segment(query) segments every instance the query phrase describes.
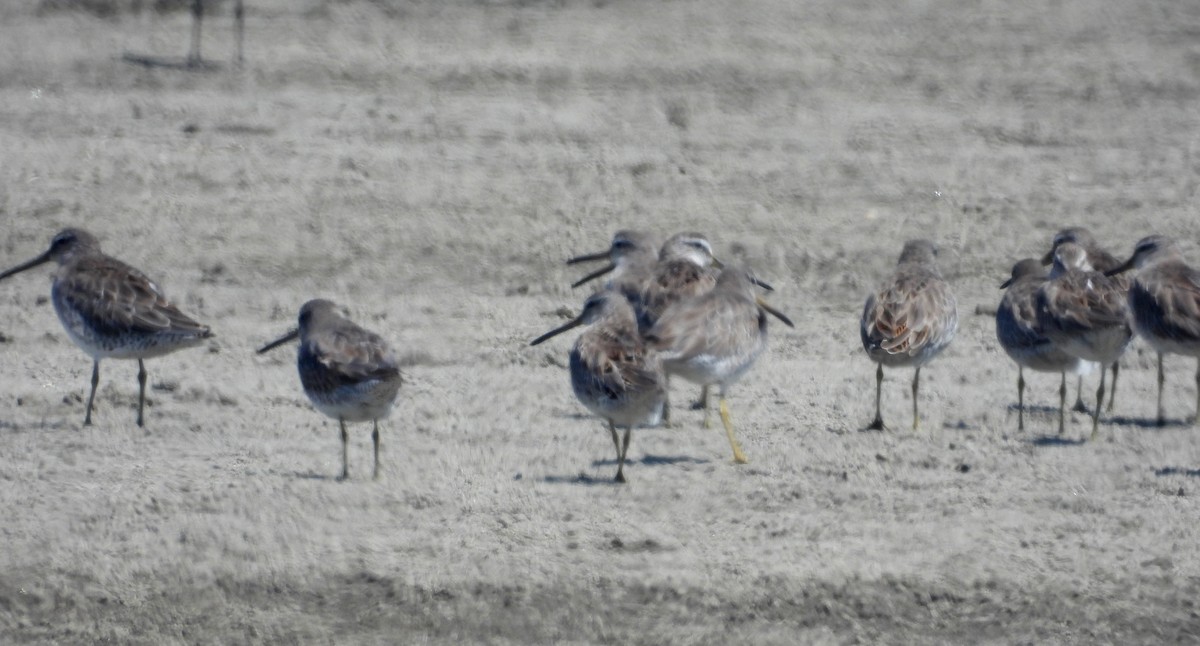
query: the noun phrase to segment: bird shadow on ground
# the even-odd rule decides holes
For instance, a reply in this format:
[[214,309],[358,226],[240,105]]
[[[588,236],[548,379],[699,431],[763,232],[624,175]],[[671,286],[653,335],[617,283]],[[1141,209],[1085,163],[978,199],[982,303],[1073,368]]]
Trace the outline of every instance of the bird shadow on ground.
[[[639,465],[650,466],[684,464],[708,464],[710,460],[691,456],[673,455],[656,455],[646,454],[639,460],[626,459],[626,465]],[[600,485],[621,484],[617,482],[610,476],[597,477],[581,472],[575,475],[550,475],[543,478],[543,482],[554,484]],[[612,467],[617,466],[617,459],[594,460],[591,465],[593,468]]]
[[1126,426],[1131,426],[1140,428],[1153,430],[1157,429],[1186,428],[1193,426],[1193,420],[1189,418],[1177,419],[1167,419],[1160,425],[1155,419],[1145,418],[1136,418],[1115,416],[1101,421],[1110,424]]
[[327,474],[312,472],[313,471],[301,472],[297,471],[289,474],[291,478],[295,479],[304,480],[337,481],[341,481],[340,478]]
[[1080,438],[1071,438],[1054,435],[1042,435],[1033,437],[1028,441],[1035,446],[1081,446],[1087,444],[1087,440]]
[[1154,470],[1154,475],[1161,477],[1181,475],[1183,476],[1200,478],[1200,468],[1193,468],[1193,469],[1173,467],[1162,467]]

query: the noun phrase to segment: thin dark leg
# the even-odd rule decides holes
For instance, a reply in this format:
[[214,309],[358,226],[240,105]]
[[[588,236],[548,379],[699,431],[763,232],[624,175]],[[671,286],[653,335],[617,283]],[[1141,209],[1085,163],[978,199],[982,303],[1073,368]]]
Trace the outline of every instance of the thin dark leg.
[[661,426],[664,428],[671,428],[670,407],[670,380],[668,375],[664,381],[665,391],[663,409],[661,420]]
[[618,466],[618,470],[614,480],[617,482],[626,482],[623,473],[623,466],[624,462],[622,448],[619,436],[612,421],[610,419],[608,423],[610,432],[617,454]]
[[[622,447],[620,452],[619,461],[619,474],[627,458],[627,453],[631,440],[632,426],[627,426],[624,434]],[[620,482],[625,482],[624,477],[622,473]]]
[[1163,390],[1165,378],[1163,364],[1163,352],[1158,353],[1158,371],[1157,375],[1158,383],[1157,414],[1157,425],[1161,427],[1165,425],[1165,419],[1163,409]]
[[137,427],[144,427],[144,422],[143,413],[145,397],[145,387],[147,378],[147,374],[145,370],[143,360],[139,358],[139,370],[138,374],[139,392],[139,396],[137,422]]
[[1105,391],[1105,383],[1107,371],[1107,367],[1102,365],[1100,383],[1096,395],[1097,400],[1095,409],[1093,413],[1093,427],[1091,440],[1095,441],[1098,431],[1098,422],[1103,403]]
[[1193,423],[1196,423],[1196,419],[1200,419],[1200,361],[1198,361],[1196,376],[1197,394],[1197,409],[1196,418],[1194,418]]
[[1065,424],[1065,415],[1067,391],[1066,374],[1064,371],[1061,375],[1061,381],[1059,393],[1060,395],[1060,403],[1059,426],[1058,431],[1060,436],[1064,434]]
[[243,0],[236,0],[234,7],[234,25],[236,45],[236,53],[235,62],[238,67],[242,67],[244,60],[243,52],[244,32],[244,7]]
[[1081,373],[1077,378],[1077,397],[1072,409],[1077,412],[1087,412],[1087,408],[1082,398],[1082,390],[1083,376]]
[[372,437],[374,453],[374,458],[373,479],[377,480],[379,477],[379,470],[380,436],[378,424],[378,420],[373,420],[373,428]]
[[886,429],[881,416],[881,389],[883,378],[883,373],[882,364],[878,364],[876,376],[877,383],[876,402],[876,414],[874,420],[867,428],[867,430],[877,430],[881,431]]
[[1112,369],[1113,379],[1110,392],[1107,411],[1112,413],[1114,409],[1115,397],[1119,372],[1119,361],[1113,363]]
[[200,49],[201,27],[203,16],[203,0],[193,0],[191,7],[191,11],[193,19],[191,48],[188,57],[188,64],[193,65],[200,63],[201,59]]
[[86,409],[84,425],[91,425],[91,415],[94,398],[99,380],[99,359],[94,359],[92,376],[91,381],[91,387]]
[[920,426],[919,422],[918,401],[920,367],[917,367],[915,371],[912,386],[913,410],[913,423],[912,427],[913,431],[918,431]]
[[342,449],[342,457],[343,467],[342,472],[338,479],[341,480],[345,480],[349,478],[348,467],[348,435],[345,424],[343,420],[339,420],[340,434]]
[[1025,388],[1025,381],[1023,377],[1023,366],[1019,366],[1018,387],[1018,404],[1019,418],[1018,431],[1024,431],[1023,414],[1024,409],[1023,402],[1023,392]]

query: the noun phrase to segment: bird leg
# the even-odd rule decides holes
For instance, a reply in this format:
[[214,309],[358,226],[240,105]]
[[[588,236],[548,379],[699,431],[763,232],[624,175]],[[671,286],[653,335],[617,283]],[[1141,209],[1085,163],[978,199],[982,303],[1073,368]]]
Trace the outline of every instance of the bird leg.
[[747,463],[748,461],[735,437],[732,422],[730,418],[729,409],[725,395],[722,393],[719,398],[719,409],[721,418],[734,454],[734,462],[741,464]]
[[192,0],[191,12],[193,17],[192,34],[192,40],[187,62],[189,66],[193,66],[198,65],[201,61],[200,49],[201,27],[203,16],[203,0]]
[[1164,382],[1163,353],[1158,352],[1158,370],[1157,375],[1158,387],[1157,410],[1157,425],[1161,427],[1165,425],[1165,419],[1163,409],[1163,390]]
[[1093,413],[1093,426],[1091,438],[1092,442],[1096,439],[1098,430],[1098,422],[1103,402],[1105,391],[1105,380],[1107,371],[1107,367],[1102,365],[1101,370],[1100,383],[1096,394],[1097,400],[1096,407]]
[[342,447],[342,456],[343,468],[338,480],[346,480],[349,478],[348,467],[348,435],[344,420],[339,419],[340,436]]
[[867,428],[867,430],[875,430],[880,431],[887,430],[881,416],[881,389],[883,378],[883,373],[882,364],[878,364],[876,376],[877,383],[876,402],[876,414],[874,420]]
[[618,469],[616,476],[614,477],[614,481],[623,483],[625,480],[623,473],[623,465],[624,463],[621,443],[616,429],[612,421],[608,419],[608,427],[617,453]]
[[1023,366],[1019,365],[1018,382],[1018,406],[1019,418],[1018,431],[1024,431],[1023,414],[1024,410],[1023,401],[1023,393],[1026,385],[1023,376]]
[[1077,397],[1072,409],[1074,412],[1087,412],[1087,408],[1082,398],[1082,390],[1083,376],[1081,373],[1077,378]]
[[1197,415],[1196,419],[1200,419],[1200,361],[1198,361],[1196,377],[1197,393]]
[[145,370],[143,360],[139,358],[138,362],[139,366],[138,378],[139,388],[139,396],[137,422],[137,427],[144,427],[143,411],[145,398],[145,387],[147,378],[147,374]]
[[373,428],[372,437],[374,453],[374,458],[373,479],[378,481],[379,475],[379,462],[380,436],[378,424],[378,420],[373,420]]
[[1113,363],[1112,369],[1113,379],[1110,391],[1107,412],[1112,413],[1114,409],[1116,387],[1119,373],[1119,361]]
[[1059,391],[1060,397],[1059,429],[1058,430],[1060,436],[1064,435],[1065,423],[1065,404],[1067,395],[1066,372],[1061,372],[1061,382]]
[[[627,458],[627,452],[631,441],[632,425],[626,427],[623,440],[623,444],[620,451],[619,460],[619,475]],[[621,473],[619,482],[625,482],[624,477]]]
[[91,381],[91,387],[86,409],[85,415],[84,426],[91,426],[91,415],[94,398],[99,380],[99,359],[94,359],[92,376]]
[[919,430],[920,426],[919,420],[918,405],[919,379],[920,367],[917,367],[915,371],[912,386],[913,410],[913,425],[912,427],[914,432]]
[[244,5],[243,0],[235,0],[233,15],[236,46],[236,51],[235,62],[238,67],[242,66],[244,60],[243,53],[244,29]]
[[671,428],[670,409],[670,384],[669,375],[664,378],[664,399],[661,420],[661,428]]

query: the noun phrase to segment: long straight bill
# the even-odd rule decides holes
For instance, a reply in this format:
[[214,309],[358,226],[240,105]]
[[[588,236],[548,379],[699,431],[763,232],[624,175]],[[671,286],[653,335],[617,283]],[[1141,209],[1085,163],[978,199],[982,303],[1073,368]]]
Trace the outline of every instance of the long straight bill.
[[293,329],[283,336],[271,342],[257,350],[257,354],[262,354],[299,337],[299,329]]
[[757,305],[768,313],[777,318],[789,327],[794,328],[794,325],[790,318],[768,304],[761,298],[756,298]]
[[49,261],[51,258],[48,253],[45,253],[27,262],[0,273],[0,279],[3,279],[7,277],[35,267]]
[[570,330],[581,325],[583,322],[582,316],[567,323],[544,334],[530,342],[530,346],[536,346],[549,339],[562,333]]

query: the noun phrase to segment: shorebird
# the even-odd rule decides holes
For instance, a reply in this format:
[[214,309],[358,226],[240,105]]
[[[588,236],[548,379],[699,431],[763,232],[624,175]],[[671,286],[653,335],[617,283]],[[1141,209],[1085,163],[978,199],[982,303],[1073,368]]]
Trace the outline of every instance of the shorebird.
[[1040,287],[1037,298],[1037,320],[1045,335],[1067,353],[1087,361],[1101,363],[1101,376],[1093,418],[1092,439],[1096,436],[1100,411],[1103,404],[1106,368],[1117,361],[1132,339],[1132,332],[1127,318],[1126,295],[1117,282],[1092,268],[1084,247],[1067,241],[1056,248],[1050,279]]
[[300,342],[297,358],[297,367],[304,392],[318,411],[338,421],[342,448],[342,481],[349,478],[346,422],[373,421],[372,437],[374,453],[373,479],[379,478],[379,420],[388,417],[402,382],[398,359],[389,344],[377,334],[362,328],[340,314],[335,303],[322,299],[307,301],[300,309],[297,328],[259,349],[259,355],[299,337]]
[[[680,300],[663,311],[645,336],[650,345],[661,352],[664,368],[668,374],[677,375],[707,388],[714,385],[719,387],[719,410],[736,462],[744,464],[747,460],[736,439],[728,408],[727,395],[730,387],[750,369],[767,345],[767,313],[775,316],[790,327],[795,327],[786,316],[765,303],[755,290],[757,282],[744,269],[727,267],[720,274],[711,290],[693,298]],[[705,407],[706,427],[709,410]]]
[[[1200,272],[1186,265],[1176,244],[1166,237],[1157,235],[1144,238],[1137,243],[1132,258],[1106,273],[1116,276],[1135,267],[1137,271],[1128,293],[1128,303],[1134,328],[1158,353],[1158,384],[1157,425],[1165,425],[1162,397],[1164,380],[1163,354],[1171,353],[1200,358]],[[1196,375],[1197,389],[1197,415],[1200,419],[1200,364]]]
[[612,272],[612,276],[605,284],[605,289],[615,289],[627,297],[636,307],[645,283],[653,273],[659,252],[656,240],[652,235],[640,231],[630,230],[619,230],[614,234],[609,250],[574,257],[566,261],[568,265],[605,260],[610,261],[607,265],[583,277],[571,285],[572,289]]
[[[1094,270],[1100,272],[1107,272],[1119,266],[1121,261],[1101,246],[1090,231],[1083,227],[1068,227],[1059,231],[1052,240],[1051,249],[1042,257],[1042,264],[1048,266],[1052,265],[1055,252],[1059,246],[1065,243],[1073,243],[1083,248],[1089,263]],[[1108,401],[1108,411],[1112,412],[1115,405],[1115,396],[1120,366],[1119,361],[1112,364],[1113,379]],[[1081,396],[1083,375],[1086,370],[1078,375],[1077,398],[1073,409],[1080,412],[1088,412]],[[1127,277],[1121,276],[1114,279],[1119,288],[1124,292],[1128,291],[1130,283]]]
[[[535,346],[555,336],[582,325],[590,326],[576,341],[569,354],[570,377],[574,394],[587,409],[607,422],[617,453],[618,467],[614,481],[625,482],[623,470],[630,442],[632,429],[635,425],[658,425],[666,400],[666,379],[659,355],[649,348],[639,333],[637,319],[632,306],[622,295],[612,290],[602,290],[588,298],[580,315],[566,324],[552,330],[533,340],[530,345]],[[618,437],[617,426],[625,428],[623,443]]]
[[101,358],[137,359],[139,390],[137,426],[144,426],[145,387],[147,376],[143,360],[197,345],[213,336],[209,327],[198,323],[183,313],[164,296],[157,285],[139,270],[102,253],[97,239],[83,229],[67,228],[55,235],[47,251],[27,262],[0,273],[0,280],[51,261],[58,263],[52,286],[52,301],[58,317],[70,339],[93,358],[93,369],[84,425],[90,425],[92,408],[99,379],[99,366]]
[[1076,373],[1084,369],[1088,364],[1079,358],[1065,352],[1044,334],[1037,320],[1036,298],[1041,287],[1049,278],[1040,261],[1032,258],[1019,261],[1012,269],[1011,277],[1000,286],[1006,290],[996,314],[996,335],[1005,351],[1018,365],[1018,401],[1019,421],[1018,430],[1024,430],[1023,415],[1024,368],[1045,372],[1056,372],[1061,374],[1060,397],[1059,434],[1064,432],[1067,389],[1065,376],[1069,372]]
[[940,353],[953,340],[958,328],[956,300],[936,267],[937,248],[931,241],[918,239],[907,242],[904,246],[894,273],[878,290],[867,297],[860,323],[860,334],[864,348],[871,359],[878,364],[877,372],[876,415],[868,430],[882,430],[886,428],[881,415],[881,392],[884,367],[915,367],[912,385],[913,407],[913,431],[919,429],[918,393],[920,369]]

